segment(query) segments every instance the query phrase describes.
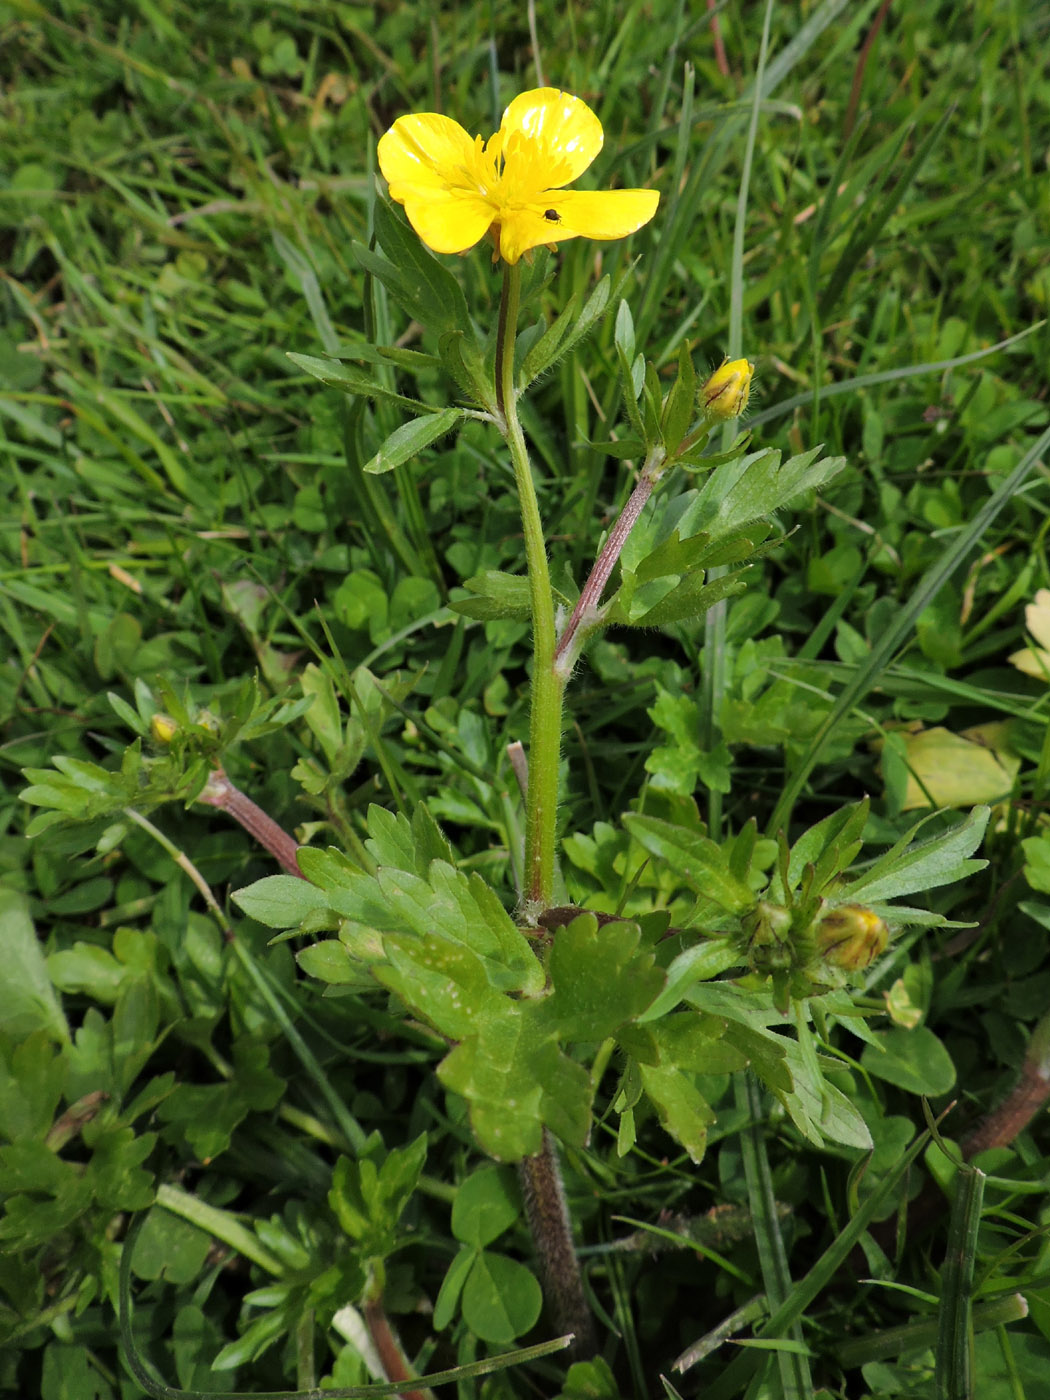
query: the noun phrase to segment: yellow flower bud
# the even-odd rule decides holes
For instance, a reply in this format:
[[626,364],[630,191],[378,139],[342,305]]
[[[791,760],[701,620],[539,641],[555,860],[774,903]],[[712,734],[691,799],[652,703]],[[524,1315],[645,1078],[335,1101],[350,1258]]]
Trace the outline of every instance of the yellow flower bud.
[[177,732],[178,727],[174,719],[160,711],[151,716],[150,725],[150,730],[152,737],[157,744],[169,745]]
[[886,922],[871,910],[859,905],[844,905],[832,910],[821,918],[815,929],[817,949],[827,963],[850,972],[860,971],[868,967],[886,949],[889,933]]
[[700,401],[706,416],[710,421],[723,422],[739,416],[747,406],[754,367],[747,359],[726,360],[706,381],[700,391]]

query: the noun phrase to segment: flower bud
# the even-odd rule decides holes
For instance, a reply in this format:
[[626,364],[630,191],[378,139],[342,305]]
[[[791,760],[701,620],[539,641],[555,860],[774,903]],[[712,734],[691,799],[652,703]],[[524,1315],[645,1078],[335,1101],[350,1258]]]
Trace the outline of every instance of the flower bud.
[[178,729],[176,721],[166,714],[158,711],[150,718],[150,732],[155,742],[166,746],[171,743]]
[[886,949],[889,933],[886,922],[871,910],[859,905],[843,905],[832,910],[821,918],[815,929],[817,949],[827,963],[849,972],[861,971],[869,966]]
[[700,390],[700,402],[707,420],[715,422],[724,422],[739,416],[747,406],[754,367],[747,359],[740,358],[733,360],[725,360],[719,368],[710,375]]

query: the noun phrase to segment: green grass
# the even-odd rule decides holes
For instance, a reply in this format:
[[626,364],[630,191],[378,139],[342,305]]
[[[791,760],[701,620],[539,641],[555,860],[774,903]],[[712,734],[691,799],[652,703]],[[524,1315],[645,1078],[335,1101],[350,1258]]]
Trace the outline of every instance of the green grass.
[[[338,1309],[363,1295],[362,1257],[385,1259],[385,1302],[420,1373],[440,1372],[550,1337],[544,1319],[496,1343],[492,1312],[528,1319],[530,1237],[515,1206],[500,1234],[479,1244],[454,1211],[490,1199],[462,1101],[434,1078],[445,1042],[386,996],[354,983],[329,994],[228,897],[276,868],[242,830],[190,797],[205,775],[180,749],[166,775],[179,800],[139,804],[216,895],[220,921],[150,833],[107,810],[27,837],[26,770],[79,759],[113,771],[155,709],[212,714],[193,742],[284,827],[364,863],[368,804],[408,813],[424,802],[471,870],[514,906],[523,817],[505,746],[527,736],[528,624],[477,622],[448,609],[474,574],[524,567],[512,474],[495,435],[475,423],[382,478],[362,469],[403,418],[396,402],[348,399],[299,370],[287,354],[360,356],[366,341],[435,350],[350,251],[373,231],[376,140],[399,113],[437,108],[487,134],[510,97],[543,77],[592,103],[607,132],[597,180],[661,189],[659,218],[626,244],[567,243],[539,260],[525,325],[624,272],[638,343],[670,384],[683,341],[702,375],[728,352],[754,359],[753,446],[845,456],[843,472],[779,515],[778,542],[723,613],[658,629],[614,631],[591,648],[569,690],[560,857],[566,903],[687,922],[696,896],[619,821],[625,811],[687,823],[692,796],[714,836],[802,830],[870,795],[859,874],[923,815],[906,801],[919,730],[1005,725],[918,776],[934,807],[952,776],[954,808],[922,834],[946,831],[976,802],[994,803],[978,871],[910,898],[951,925],[902,934],[855,993],[875,1032],[893,1036],[892,1072],[855,1032],[844,999],[788,1032],[865,1118],[876,1150],[809,1142],[757,1079],[725,1070],[696,1078],[717,1116],[697,1166],[641,1107],[625,1154],[618,1055],[601,1074],[591,1143],[566,1154],[567,1183],[606,1362],[566,1389],[560,1355],[457,1384],[460,1395],[657,1395],[665,1375],[682,1396],[1037,1398],[1050,1352],[1045,1115],[978,1164],[921,1233],[894,1229],[901,1197],[953,1172],[936,1145],[901,1163],[924,1129],[923,1092],[954,1142],[1008,1093],[1050,1004],[1047,685],[1007,662],[1025,644],[1024,605],[1047,586],[1050,66],[1046,15],[1016,3],[770,6],[738,6],[718,12],[729,72],[720,72],[707,14],[699,5],[536,6],[537,56],[525,7],[310,4],[36,4],[0,3],[2,320],[0,336],[0,950],[0,1395],[135,1395],[115,1345],[121,1247],[131,1216],[148,1210],[131,1267],[137,1342],[171,1387],[253,1393],[370,1380]],[[556,588],[578,586],[633,482],[631,465],[597,451],[622,417],[613,315],[538,385],[524,406]],[[335,1161],[409,1146],[425,1131],[427,1163],[381,1244],[349,1239]],[[493,325],[500,279],[481,250],[451,266],[480,326]],[[500,1259],[468,1308],[438,1297],[452,1260],[475,1247]],[[443,404],[449,387],[430,365],[416,382],[388,360],[376,372],[389,388]],[[634,1228],[621,1217],[687,1238],[691,1248],[611,1248]],[[757,1345],[697,1345],[757,1298],[735,1335]],[[981,776],[990,748],[1003,753],[1002,781]],[[690,1348],[705,1355],[682,1374],[670,1368]]]

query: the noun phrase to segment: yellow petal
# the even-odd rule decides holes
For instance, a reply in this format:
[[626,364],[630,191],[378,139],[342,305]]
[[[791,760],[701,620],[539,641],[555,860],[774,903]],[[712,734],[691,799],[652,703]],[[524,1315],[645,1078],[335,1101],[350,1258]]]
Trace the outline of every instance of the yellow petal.
[[548,205],[561,216],[560,227],[565,231],[559,236],[578,236],[601,240],[624,238],[649,222],[655,215],[660,196],[658,190],[625,190],[588,192],[573,191],[552,196]]
[[540,197],[541,203],[504,214],[501,232],[501,254],[507,262],[516,262],[526,250],[540,245],[577,237],[604,240],[618,239],[632,233],[653,218],[659,201],[659,192],[647,190],[622,190],[601,192],[551,191]]
[[391,185],[391,194],[403,203],[410,223],[423,242],[437,253],[460,253],[470,248],[484,236],[493,221],[494,211],[491,205],[479,195],[459,190],[439,190],[418,186],[399,186],[400,196]]
[[[547,166],[547,174],[542,183],[543,188],[556,189],[574,180],[588,168],[603,146],[603,131],[598,118],[581,99],[553,88],[541,88],[522,93],[511,102],[504,112],[498,137],[503,154],[510,161],[519,145],[528,143],[537,165]],[[517,133],[522,139],[521,143],[512,140]]]
[[420,189],[445,189],[450,184],[463,185],[464,169],[470,165],[475,142],[460,124],[448,117],[432,112],[399,117],[378,143],[377,154],[381,170],[390,187],[391,198],[404,203],[398,189],[405,184]]

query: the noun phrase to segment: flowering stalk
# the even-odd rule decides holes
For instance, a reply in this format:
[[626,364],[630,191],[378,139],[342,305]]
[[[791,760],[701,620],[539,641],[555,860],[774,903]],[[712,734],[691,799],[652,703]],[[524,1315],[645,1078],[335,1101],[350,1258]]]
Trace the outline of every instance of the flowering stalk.
[[556,810],[564,686],[554,667],[556,636],[554,607],[546,549],[531,465],[517,412],[513,368],[521,273],[516,263],[505,266],[497,339],[497,404],[503,416],[503,427],[514,470],[524,535],[533,629],[533,654],[528,783],[526,809],[524,898],[527,911],[533,916],[552,904],[553,893]]
[[[516,263],[505,267],[497,333],[496,360],[496,399],[513,464],[523,526],[533,629],[533,657],[530,716],[530,739],[527,766],[520,765],[526,808],[525,870],[522,896],[527,916],[537,921],[553,902],[557,792],[564,694],[568,672],[561,673],[555,662],[556,624],[545,541],[532,471],[517,411],[513,369],[521,274]],[[542,1150],[519,1163],[519,1175],[530,1229],[538,1255],[545,1294],[558,1331],[574,1333],[576,1354],[594,1352],[593,1322],[584,1295],[556,1149],[551,1133],[544,1129]]]

